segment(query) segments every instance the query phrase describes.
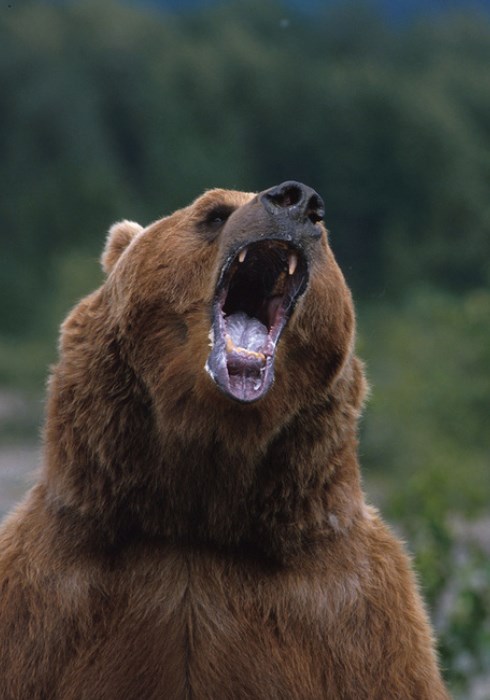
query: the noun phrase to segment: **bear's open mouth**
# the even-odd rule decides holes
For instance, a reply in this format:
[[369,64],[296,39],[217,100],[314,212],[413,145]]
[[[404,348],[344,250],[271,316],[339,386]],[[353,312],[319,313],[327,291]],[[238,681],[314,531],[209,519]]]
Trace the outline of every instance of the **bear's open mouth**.
[[211,351],[206,364],[206,369],[218,386],[229,396],[239,401],[248,403],[262,398],[271,386],[274,375],[274,358],[277,342],[294,308],[296,302],[306,287],[308,272],[306,261],[301,251],[288,243],[277,240],[262,240],[243,247],[230,256],[223,266],[218,283],[213,308],[213,322],[211,336]]

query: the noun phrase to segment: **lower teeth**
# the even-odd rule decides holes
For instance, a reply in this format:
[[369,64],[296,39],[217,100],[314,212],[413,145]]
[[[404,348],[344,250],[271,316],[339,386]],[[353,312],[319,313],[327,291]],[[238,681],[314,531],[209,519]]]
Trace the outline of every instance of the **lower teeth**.
[[237,352],[245,355],[263,360],[265,359],[265,355],[261,352],[257,352],[235,345],[228,334],[226,337],[226,347],[227,353]]

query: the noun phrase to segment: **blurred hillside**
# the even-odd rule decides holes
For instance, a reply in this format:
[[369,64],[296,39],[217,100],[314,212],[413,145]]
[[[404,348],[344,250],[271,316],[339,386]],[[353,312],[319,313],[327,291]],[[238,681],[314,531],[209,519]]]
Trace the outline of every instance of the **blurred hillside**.
[[288,179],[303,180],[324,195],[334,250],[356,295],[360,328],[359,352],[366,360],[373,389],[361,434],[361,458],[369,491],[411,544],[442,639],[443,661],[455,692],[466,698],[490,699],[473,688],[490,674],[490,569],[483,545],[460,523],[480,522],[489,511],[490,315],[490,26],[488,15],[463,10],[396,26],[366,7],[349,3],[305,14],[288,5],[257,1],[216,4],[179,14],[110,2],[46,3],[26,0],[0,12],[0,296],[0,389],[36,397],[34,415],[1,422],[0,440],[3,444],[33,441],[48,364],[55,360],[57,327],[72,304],[101,281],[98,259],[109,224],[123,217],[146,223],[186,203],[214,185],[256,191]]

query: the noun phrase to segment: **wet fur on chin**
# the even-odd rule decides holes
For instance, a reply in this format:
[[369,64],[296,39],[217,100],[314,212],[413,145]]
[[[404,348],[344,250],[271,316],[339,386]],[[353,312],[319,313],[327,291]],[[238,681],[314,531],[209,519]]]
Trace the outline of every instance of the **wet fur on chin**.
[[[362,365],[354,353],[354,315],[351,296],[330,249],[325,229],[311,259],[309,285],[278,343],[274,385],[263,399],[247,406],[234,402],[216,387],[204,369],[209,350],[210,307],[227,246],[253,226],[256,198],[247,193],[212,189],[186,208],[144,229],[131,221],[113,225],[103,255],[106,283],[77,306],[62,325],[59,360],[49,382],[43,466],[38,483],[0,530],[0,675],[3,700],[49,698],[100,700],[186,698],[235,700],[240,698],[440,700],[448,697],[438,672],[431,631],[405,553],[374,510],[364,504],[357,459],[357,423],[366,391]],[[208,214],[219,204],[234,212],[219,229]]]

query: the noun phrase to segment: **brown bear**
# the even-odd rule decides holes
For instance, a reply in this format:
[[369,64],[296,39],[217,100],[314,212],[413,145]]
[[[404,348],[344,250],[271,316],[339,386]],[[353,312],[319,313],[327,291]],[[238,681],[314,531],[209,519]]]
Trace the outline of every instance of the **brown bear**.
[[371,507],[365,506],[357,459],[357,423],[365,390],[362,366],[354,354],[354,315],[351,297],[328,244],[322,198],[310,188],[292,180],[257,194],[216,189],[205,193],[191,205],[143,229],[130,221],[112,227],[101,262],[107,275],[102,287],[80,302],[61,327],[60,359],[51,376],[44,439],[44,462],[38,483],[5,523],[0,534],[0,697],[5,700],[436,700],[448,698],[438,671],[431,632],[405,552]]

